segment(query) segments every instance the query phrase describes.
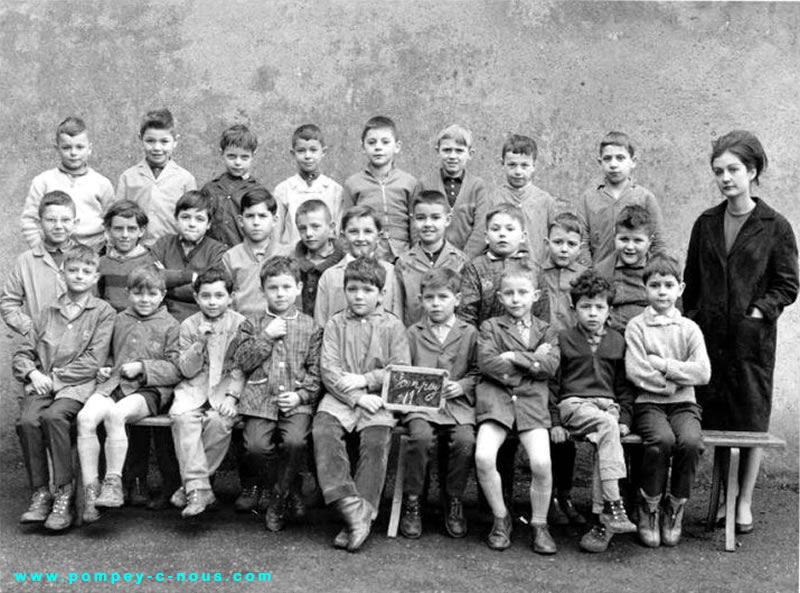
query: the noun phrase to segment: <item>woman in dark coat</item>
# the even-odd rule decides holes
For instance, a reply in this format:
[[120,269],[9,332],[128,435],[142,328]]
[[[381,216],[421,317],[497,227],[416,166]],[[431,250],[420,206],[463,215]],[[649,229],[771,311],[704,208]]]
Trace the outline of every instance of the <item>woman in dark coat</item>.
[[[708,386],[697,389],[697,400],[703,406],[703,428],[763,432],[768,430],[772,399],[772,388],[777,332],[777,319],[785,307],[796,299],[798,292],[798,252],[795,237],[789,222],[759,198],[751,194],[768,162],[760,141],[748,131],[732,131],[713,143],[711,163],[716,182],[726,201],[700,215],[693,227],[687,257],[683,301],[686,314],[698,323],[704,334],[712,367],[712,377]],[[751,499],[761,459],[761,449],[743,449],[736,514],[736,527],[741,534],[752,531]]]

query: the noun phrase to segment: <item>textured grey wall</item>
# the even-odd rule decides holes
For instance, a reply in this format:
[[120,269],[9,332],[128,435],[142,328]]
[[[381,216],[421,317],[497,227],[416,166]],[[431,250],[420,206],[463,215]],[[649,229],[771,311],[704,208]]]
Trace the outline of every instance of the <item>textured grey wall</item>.
[[[203,183],[219,170],[215,146],[221,129],[240,118],[248,118],[263,140],[255,172],[270,187],[293,172],[287,145],[293,127],[308,120],[324,126],[330,146],[326,169],[339,180],[364,165],[358,142],[362,122],[379,112],[397,120],[404,145],[399,166],[418,175],[433,165],[432,137],[445,125],[456,120],[475,131],[477,154],[472,168],[494,182],[500,179],[498,155],[504,134],[518,132],[535,136],[541,149],[536,183],[563,199],[574,200],[596,175],[596,143],[607,129],[623,129],[642,146],[637,179],[656,193],[668,220],[668,238],[682,255],[695,216],[719,200],[708,166],[709,143],[717,135],[739,126],[757,132],[772,159],[760,193],[796,225],[800,219],[796,190],[800,182],[800,103],[800,4],[653,3],[524,1],[306,2],[277,0],[124,2],[42,1],[0,3],[0,126],[6,139],[6,157],[0,161],[1,198],[8,216],[0,232],[0,270],[22,249],[16,221],[32,176],[55,163],[51,145],[54,125],[67,114],[82,114],[89,123],[94,144],[93,166],[115,182],[120,172],[141,157],[135,134],[141,113],[150,108],[168,105],[177,116],[181,140],[175,158]],[[781,323],[773,430],[790,440],[789,453],[771,456],[768,468],[797,472],[799,306],[789,309]],[[5,398],[4,429],[15,411]]]

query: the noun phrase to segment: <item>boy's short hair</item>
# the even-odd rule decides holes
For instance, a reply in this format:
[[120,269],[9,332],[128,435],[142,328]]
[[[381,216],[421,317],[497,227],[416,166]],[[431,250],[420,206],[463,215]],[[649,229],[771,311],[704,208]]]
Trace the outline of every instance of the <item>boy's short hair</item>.
[[748,131],[742,130],[734,130],[713,141],[710,161],[713,165],[714,160],[725,152],[730,152],[738,157],[747,168],[757,171],[753,182],[758,185],[761,173],[766,170],[768,163],[767,156],[761,143],[755,135]]
[[165,130],[172,132],[175,128],[175,124],[173,116],[169,109],[165,108],[148,111],[143,117],[140,125],[139,134],[141,138],[148,129]]
[[505,214],[517,221],[520,225],[523,232],[526,228],[525,216],[521,208],[514,204],[508,203],[503,203],[489,211],[486,217],[486,228],[488,229],[492,219],[496,216],[501,214]]
[[166,275],[164,270],[155,264],[148,264],[136,268],[128,274],[126,285],[128,290],[140,289],[141,290],[158,290],[162,292],[166,292]]
[[648,210],[643,206],[632,204],[622,209],[615,223],[615,233],[620,231],[620,229],[631,231],[642,229],[646,229],[648,233],[652,234],[653,228],[653,224],[651,216]]
[[570,233],[576,233],[580,236],[582,236],[582,227],[579,219],[576,214],[569,212],[563,212],[556,215],[548,227],[548,237],[554,227],[559,227],[564,231]]
[[97,267],[99,263],[99,256],[91,247],[81,244],[75,244],[65,252],[63,260],[63,266],[66,267],[68,263],[75,262],[87,264]]
[[435,204],[444,206],[446,212],[450,212],[451,208],[450,204],[446,196],[441,192],[437,190],[424,190],[413,197],[410,212],[413,213],[418,204]]
[[379,233],[383,228],[381,219],[372,207],[365,205],[357,205],[346,210],[342,217],[341,227],[344,232],[351,220],[361,218],[372,218]]
[[378,115],[371,118],[367,121],[362,131],[361,138],[362,144],[368,132],[375,129],[389,129],[396,141],[398,138],[396,125],[393,120],[385,116]]
[[244,214],[245,210],[262,203],[265,203],[269,212],[274,215],[277,211],[277,204],[272,194],[267,189],[262,186],[257,186],[249,189],[243,194],[240,203],[239,213]]
[[360,257],[348,263],[345,269],[343,285],[345,289],[349,282],[361,282],[375,286],[380,290],[384,288],[386,277],[386,271],[378,260],[373,257]]
[[448,290],[454,294],[458,294],[461,290],[462,279],[460,274],[450,268],[435,268],[424,275],[421,280],[420,287],[420,295],[424,294],[428,290]]
[[87,127],[83,119],[75,116],[69,116],[59,123],[56,129],[55,135],[56,143],[59,141],[62,134],[72,137],[76,136],[87,131]]
[[311,123],[307,123],[300,126],[294,130],[291,141],[293,149],[298,140],[304,140],[306,141],[315,140],[319,142],[321,146],[326,146],[322,131],[319,126]]
[[233,280],[224,268],[220,266],[213,266],[198,274],[192,283],[193,292],[198,293],[203,284],[212,284],[221,281],[224,283],[227,293],[232,294],[234,287]]
[[44,194],[39,204],[38,211],[38,215],[40,219],[42,218],[45,210],[51,206],[67,206],[71,208],[74,217],[76,214],[76,207],[74,202],[70,195],[60,190],[54,190]]
[[642,277],[645,284],[651,276],[658,274],[664,276],[673,276],[678,282],[682,282],[682,268],[677,257],[662,253],[658,253],[650,258],[644,268]]
[[503,160],[507,153],[526,155],[532,156],[533,161],[536,161],[538,154],[538,148],[536,142],[531,138],[523,135],[513,134],[507,138],[502,147],[501,158]]
[[219,145],[222,152],[230,147],[240,148],[254,153],[258,146],[258,138],[245,124],[235,124],[224,130],[221,136]]
[[181,211],[192,209],[196,209],[200,211],[205,210],[208,214],[209,220],[213,217],[214,211],[214,206],[212,197],[208,193],[198,190],[191,190],[184,193],[177,202],[174,211],[176,219]]
[[525,260],[518,260],[508,264],[500,275],[497,284],[497,290],[499,291],[504,281],[510,278],[524,278],[530,280],[535,288],[539,287],[538,269]]
[[451,140],[468,148],[472,147],[473,136],[470,130],[457,124],[453,124],[440,131],[436,139],[436,147],[438,148],[443,140]]
[[295,282],[298,283],[301,281],[301,275],[299,267],[295,259],[291,257],[278,255],[268,258],[262,265],[260,272],[260,279],[262,287],[267,279],[281,275],[288,275],[294,278]]
[[327,223],[332,221],[332,215],[327,204],[322,200],[314,198],[301,203],[298,207],[295,216],[295,225],[299,220],[300,216],[308,214],[312,212],[324,212]]
[[590,269],[585,271],[575,279],[570,282],[570,294],[571,302],[574,308],[582,297],[593,298],[597,296],[604,296],[608,305],[611,306],[616,293],[614,286],[605,277],[594,270]]
[[110,228],[112,219],[117,216],[125,218],[135,218],[137,224],[140,229],[145,228],[149,222],[149,218],[146,212],[137,203],[130,200],[121,200],[112,204],[104,215],[103,221],[106,228]]
[[604,136],[599,145],[599,153],[602,154],[603,150],[606,146],[618,146],[626,150],[631,158],[636,155],[636,148],[631,138],[625,133],[617,131],[611,131]]

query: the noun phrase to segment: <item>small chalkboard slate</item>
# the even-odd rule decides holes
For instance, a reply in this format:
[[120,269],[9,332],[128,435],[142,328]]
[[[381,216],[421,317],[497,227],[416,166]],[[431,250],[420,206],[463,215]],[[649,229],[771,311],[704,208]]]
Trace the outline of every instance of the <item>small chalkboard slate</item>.
[[446,401],[442,394],[444,384],[449,374],[446,370],[431,368],[396,365],[389,365],[385,376],[381,395],[386,409],[405,413],[409,412],[442,409]]

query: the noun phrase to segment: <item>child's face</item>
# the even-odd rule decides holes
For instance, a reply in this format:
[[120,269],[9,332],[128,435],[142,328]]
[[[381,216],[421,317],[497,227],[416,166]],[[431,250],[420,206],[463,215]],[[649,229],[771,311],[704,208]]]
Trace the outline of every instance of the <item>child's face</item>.
[[114,250],[121,254],[126,254],[131,252],[137,245],[142,236],[144,235],[145,229],[139,226],[135,216],[125,217],[116,215],[112,217],[109,225],[106,230],[107,236]]
[[648,302],[656,312],[662,314],[671,310],[675,305],[678,299],[683,293],[685,284],[672,275],[654,274],[648,278],[645,286]]
[[590,333],[597,333],[605,324],[610,312],[607,295],[603,294],[591,297],[585,296],[581,296],[575,306],[576,315],[578,324],[586,331]]
[[315,253],[321,250],[327,245],[334,230],[334,224],[323,210],[313,210],[301,215],[297,217],[297,227],[302,243],[310,252]]
[[146,159],[150,165],[158,167],[164,167],[171,158],[177,143],[177,138],[172,130],[148,128],[142,134],[141,139],[143,146]]
[[56,205],[52,205],[45,208],[40,221],[43,237],[46,244],[53,246],[57,246],[62,245],[68,241],[77,221],[74,212],[69,206]]
[[441,160],[441,167],[448,176],[455,177],[459,177],[465,169],[468,162],[474,153],[474,150],[452,139],[444,139],[440,141],[436,151]]
[[507,214],[503,213],[499,213],[492,217],[489,221],[487,226],[486,239],[490,250],[494,255],[505,258],[515,253],[527,238],[527,234],[522,228],[518,220]]
[[62,168],[68,172],[80,172],[86,168],[92,148],[86,132],[83,132],[77,135],[73,136],[64,133],[59,134],[56,148],[60,156]]
[[195,300],[204,316],[209,319],[216,319],[225,313],[231,304],[232,300],[232,296],[228,291],[226,284],[222,279],[214,282],[200,284],[199,289],[194,295]]
[[461,297],[461,293],[453,293],[449,288],[443,287],[441,288],[425,289],[420,296],[422,306],[431,321],[435,323],[441,323],[446,321],[453,316],[456,308],[460,303]]
[[382,295],[382,291],[375,285],[357,280],[349,280],[345,286],[345,295],[347,303],[352,313],[359,317],[364,317],[374,312],[381,301]]
[[628,266],[637,265],[641,264],[644,260],[650,247],[651,239],[648,229],[643,227],[633,230],[622,228],[618,228],[615,235],[615,249],[618,256],[623,263]]
[[180,211],[177,215],[176,220],[178,233],[185,242],[196,244],[204,237],[210,225],[209,214],[206,209],[189,208]]
[[249,175],[253,160],[254,152],[248,149],[234,146],[228,146],[222,151],[222,155],[227,171],[232,177],[239,178],[245,178]]
[[63,274],[66,286],[69,291],[74,294],[83,294],[92,290],[99,278],[96,265],[76,260],[65,261],[63,268]]
[[715,176],[716,182],[721,193],[728,199],[737,198],[741,196],[745,196],[749,197],[751,184],[756,174],[756,169],[747,169],[746,165],[737,156],[727,150],[712,162],[712,170]]
[[524,187],[532,181],[535,170],[535,165],[533,155],[520,154],[511,152],[507,152],[503,158],[502,164],[507,182],[512,188],[519,189]]
[[309,174],[318,172],[320,163],[328,148],[323,146],[319,140],[313,139],[297,139],[293,147],[290,152],[294,157],[298,168],[301,172]]
[[376,128],[368,131],[363,140],[363,150],[372,166],[378,168],[391,165],[401,148],[401,144],[395,137],[391,129],[387,128]]
[[435,204],[419,203],[414,207],[413,218],[413,224],[419,235],[420,241],[424,246],[431,246],[439,244],[444,238],[446,230],[451,221],[451,215],[447,208],[442,204]]
[[539,291],[531,279],[523,276],[512,276],[504,279],[501,284],[498,293],[499,299],[510,316],[516,319],[524,318],[530,314],[533,305],[538,299],[539,295]]
[[636,156],[632,157],[624,146],[608,145],[603,147],[601,154],[598,160],[603,170],[606,180],[613,185],[617,185],[626,181],[630,176],[632,171],[636,165]]
[[157,311],[161,304],[165,296],[165,291],[156,288],[148,287],[135,287],[128,290],[128,298],[130,306],[139,316],[148,317]]
[[354,257],[368,256],[373,254],[377,245],[379,234],[376,224],[372,217],[362,217],[358,218],[351,218],[343,232],[344,239],[349,252]]
[[264,282],[263,288],[269,308],[273,313],[282,314],[288,311],[295,303],[302,290],[302,283],[298,282],[291,274],[279,274],[281,275],[267,277]]
[[261,243],[268,240],[272,235],[276,220],[276,216],[270,212],[265,202],[261,202],[245,209],[239,217],[239,222],[242,228],[243,234],[252,242],[257,243]]
[[549,258],[556,267],[563,268],[573,264],[577,259],[580,249],[581,238],[579,233],[568,231],[558,226],[553,226],[547,241]]

